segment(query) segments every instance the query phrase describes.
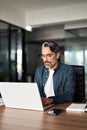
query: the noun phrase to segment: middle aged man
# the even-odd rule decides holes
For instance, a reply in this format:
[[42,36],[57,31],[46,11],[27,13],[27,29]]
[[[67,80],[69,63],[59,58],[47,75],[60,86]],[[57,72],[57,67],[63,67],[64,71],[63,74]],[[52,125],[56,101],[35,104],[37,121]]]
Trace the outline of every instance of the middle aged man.
[[35,79],[34,79],[38,86],[42,100],[43,104],[45,105],[53,103],[57,104],[58,103],[63,103],[71,101],[73,101],[75,89],[75,77],[74,72],[71,66],[66,64],[62,63],[60,59],[60,53],[58,45],[54,42],[50,42],[52,41],[48,42],[44,42],[42,45],[42,52],[41,57],[43,61],[44,65],[37,68],[35,74]]

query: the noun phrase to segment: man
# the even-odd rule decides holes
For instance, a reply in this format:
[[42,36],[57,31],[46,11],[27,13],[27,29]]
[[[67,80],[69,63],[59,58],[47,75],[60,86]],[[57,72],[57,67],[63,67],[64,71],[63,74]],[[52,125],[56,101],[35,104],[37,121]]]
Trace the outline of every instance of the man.
[[74,94],[75,88],[75,79],[74,72],[71,66],[65,64],[61,62],[60,57],[60,53],[58,45],[56,43],[49,41],[51,42],[46,42],[42,44],[42,52],[41,57],[43,61],[44,65],[40,67],[37,68],[35,74],[35,81],[38,85],[39,90],[41,95],[43,104],[45,105],[53,103],[57,104],[58,103],[62,103],[66,102],[73,101]]

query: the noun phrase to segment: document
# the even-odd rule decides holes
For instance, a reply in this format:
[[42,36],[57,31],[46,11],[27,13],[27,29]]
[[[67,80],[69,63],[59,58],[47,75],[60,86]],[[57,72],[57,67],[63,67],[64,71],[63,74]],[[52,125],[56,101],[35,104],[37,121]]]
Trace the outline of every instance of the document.
[[77,103],[73,103],[65,109],[67,110],[65,111],[70,111],[83,112],[87,112],[87,104],[83,103],[79,104]]
[[0,106],[4,105],[3,99],[1,97],[0,100]]

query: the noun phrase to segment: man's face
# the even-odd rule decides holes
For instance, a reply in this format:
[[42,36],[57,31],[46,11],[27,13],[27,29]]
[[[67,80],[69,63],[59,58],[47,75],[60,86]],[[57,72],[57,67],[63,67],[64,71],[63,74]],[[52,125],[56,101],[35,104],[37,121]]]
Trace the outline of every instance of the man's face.
[[57,67],[58,61],[60,54],[58,53],[52,52],[49,47],[42,47],[42,56],[41,56],[44,64],[47,68],[51,69],[55,69]]

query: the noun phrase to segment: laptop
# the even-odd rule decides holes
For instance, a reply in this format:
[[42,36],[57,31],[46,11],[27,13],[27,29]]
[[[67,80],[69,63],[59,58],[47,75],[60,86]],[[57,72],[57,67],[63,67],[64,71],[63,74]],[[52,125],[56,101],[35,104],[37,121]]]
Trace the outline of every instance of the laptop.
[[22,83],[14,82],[0,82],[0,91],[2,98],[4,102],[5,107],[14,108],[26,109],[33,110],[38,110],[43,111],[53,106],[53,104],[48,105],[44,107],[43,106],[40,95],[38,87],[36,83],[28,83],[28,82],[26,83],[22,82],[24,83],[20,82]]

